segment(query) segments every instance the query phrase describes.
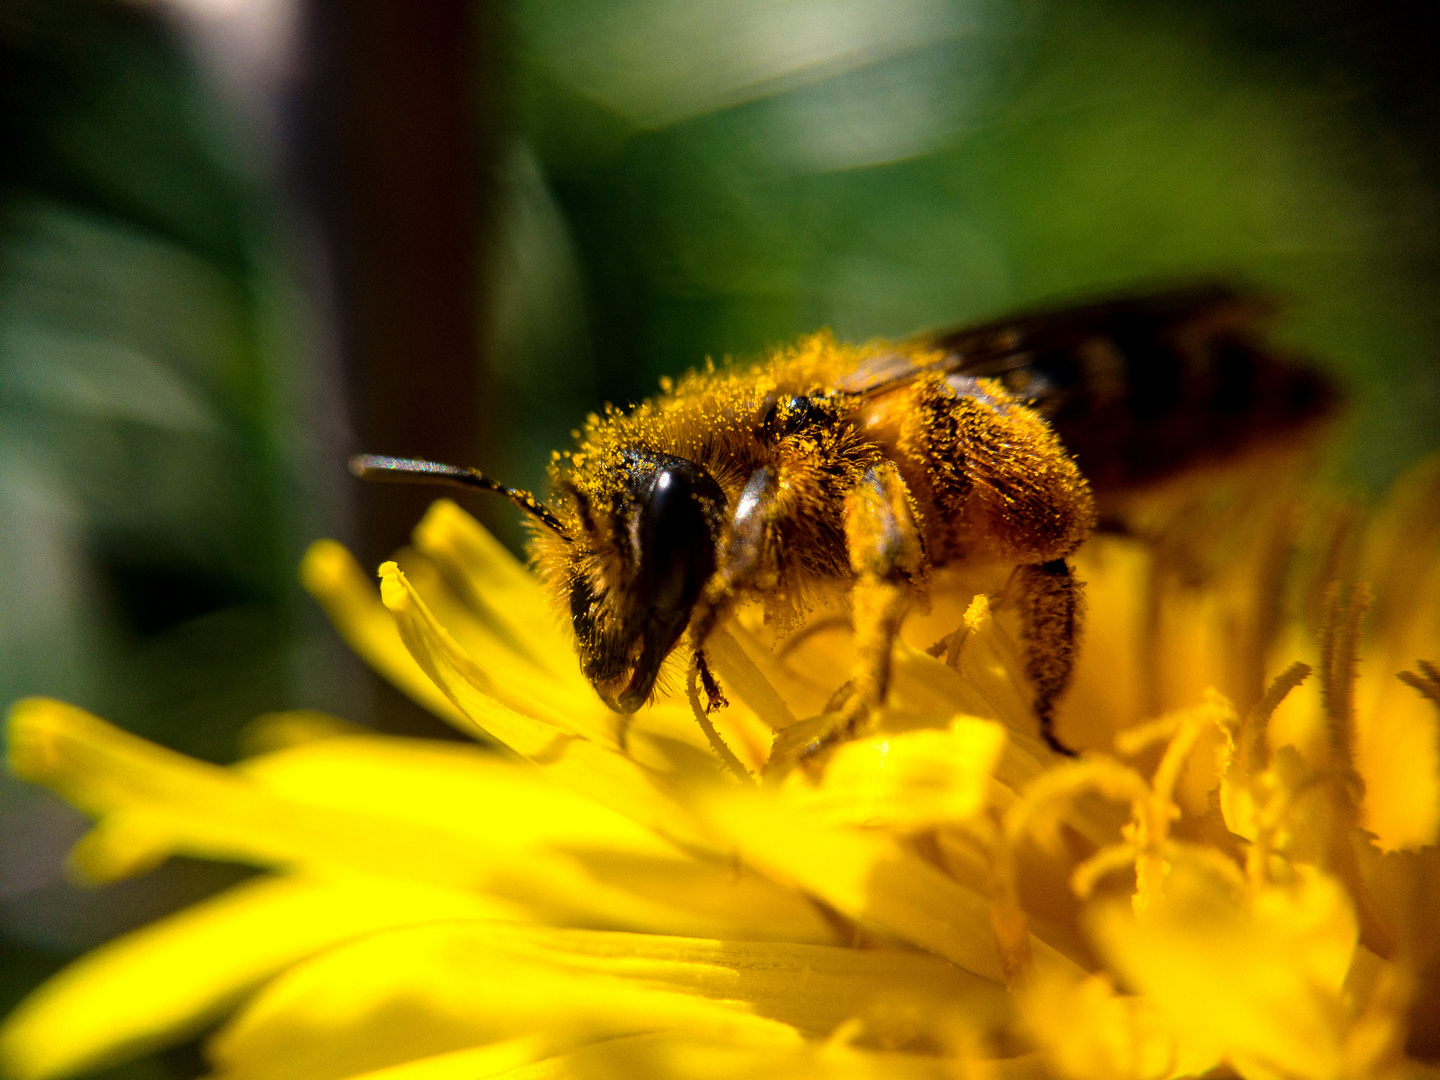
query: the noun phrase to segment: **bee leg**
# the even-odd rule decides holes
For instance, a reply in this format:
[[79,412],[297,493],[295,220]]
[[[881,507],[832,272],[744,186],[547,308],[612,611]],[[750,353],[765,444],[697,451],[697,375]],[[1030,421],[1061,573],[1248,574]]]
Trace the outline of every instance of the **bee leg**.
[[854,694],[844,711],[851,714],[845,734],[851,734],[863,715],[882,705],[888,693],[893,645],[912,595],[912,582],[923,574],[924,551],[909,489],[893,465],[886,464],[870,468],[846,501],[845,531],[855,585],[852,593],[857,660],[854,675]]
[[845,532],[852,572],[855,576],[852,597],[856,660],[851,681],[832,700],[837,707],[828,732],[805,748],[804,755],[809,757],[840,739],[854,736],[884,702],[888,694],[893,646],[912,595],[912,581],[923,573],[924,553],[909,490],[893,465],[885,464],[869,469],[845,501]]
[[855,695],[855,685],[853,679],[841,685],[831,696],[827,701],[822,710],[823,713],[830,713],[840,711]]
[[893,645],[913,592],[913,583],[924,571],[924,553],[909,490],[893,465],[886,464],[870,468],[845,501],[845,534],[855,583],[852,592],[856,661],[853,676],[828,702],[824,713],[778,732],[764,773],[771,783],[783,778],[797,764],[815,761],[821,753],[841,740],[855,735],[885,701],[888,692]]
[[726,707],[729,703],[713,674],[710,670],[703,650],[697,650],[696,657],[699,678],[706,695],[706,706],[705,711],[707,715]]
[[748,586],[763,585],[764,574],[774,569],[770,546],[772,530],[787,508],[778,497],[779,479],[776,469],[763,465],[751,474],[736,505],[717,570],[707,583],[695,606],[690,623],[690,639],[697,652],[701,652],[705,641],[720,622],[737,593]]
[[1069,684],[1078,650],[1083,600],[1082,588],[1064,558],[1043,563],[1023,566],[1018,570],[1018,599],[1022,622],[1022,636],[1026,649],[1026,672],[1035,691],[1034,707],[1043,739],[1055,752],[1074,757],[1077,753],[1056,736],[1053,727],[1053,706]]

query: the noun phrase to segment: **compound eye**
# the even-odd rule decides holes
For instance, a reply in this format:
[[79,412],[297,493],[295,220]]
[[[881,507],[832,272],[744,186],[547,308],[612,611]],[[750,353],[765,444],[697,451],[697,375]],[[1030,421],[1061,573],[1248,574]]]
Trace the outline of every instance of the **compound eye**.
[[691,463],[657,468],[641,513],[639,533],[640,586],[650,609],[657,614],[687,614],[716,565],[714,523],[724,502],[723,494],[710,474]]

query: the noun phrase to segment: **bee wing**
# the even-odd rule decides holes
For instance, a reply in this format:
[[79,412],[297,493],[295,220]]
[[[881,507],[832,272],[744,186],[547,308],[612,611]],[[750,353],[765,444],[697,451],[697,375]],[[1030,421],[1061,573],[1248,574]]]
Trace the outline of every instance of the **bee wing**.
[[[1097,490],[1134,487],[1206,461],[1228,458],[1262,441],[1283,436],[1331,412],[1338,396],[1329,380],[1264,343],[1260,333],[1276,306],[1269,299],[1210,282],[1029,314],[917,338],[870,358],[839,384],[841,391],[872,400],[930,373],[950,376],[962,393],[967,379],[992,376],[1047,417]],[[940,356],[917,364],[913,356]]]
[[[1123,372],[1099,370],[1108,358],[1173,368],[1175,363],[1155,365],[1154,348],[1135,350],[1147,340],[1153,345],[1180,332],[1213,332],[1224,324],[1233,330],[1252,327],[1271,311],[1272,305],[1218,283],[1209,283],[1143,295],[1011,316],[991,322],[918,336],[902,343],[899,349],[875,354],[839,383],[839,390],[862,397],[876,397],[924,375],[937,374],[997,378],[1047,416],[1078,391],[1096,390],[1116,382]],[[938,350],[941,358],[917,363],[915,354],[934,356]],[[1118,356],[1106,356],[1102,350],[1107,344]]]

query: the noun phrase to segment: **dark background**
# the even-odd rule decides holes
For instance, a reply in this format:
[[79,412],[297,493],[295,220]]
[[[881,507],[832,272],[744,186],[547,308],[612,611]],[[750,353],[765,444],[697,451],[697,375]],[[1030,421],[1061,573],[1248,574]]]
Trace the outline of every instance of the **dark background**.
[[[660,375],[759,349],[824,325],[853,340],[988,317],[1022,305],[1199,274],[1223,274],[1278,293],[1289,305],[1277,333],[1337,374],[1355,402],[1334,475],[1371,495],[1440,439],[1440,232],[1440,63],[1429,5],[1291,2],[800,0],[519,0],[505,4],[224,0],[131,4],[78,0],[0,0],[0,699],[40,693],[67,698],[146,736],[213,761],[233,760],[245,722],[269,709],[315,707],[388,730],[445,734],[348,657],[294,580],[307,542],[336,535],[372,566],[403,541],[431,493],[355,485],[342,462],[359,449],[478,464],[508,482],[539,486],[548,457],[589,409],[646,397]],[[141,879],[89,893],[63,882],[60,861],[85,822],[47,794],[6,778],[0,793],[0,1012],[69,956],[236,879],[242,870],[177,860]],[[195,1046],[124,1069],[124,1077],[184,1077],[203,1071]],[[520,538],[512,510],[482,502],[474,508],[509,543]]]

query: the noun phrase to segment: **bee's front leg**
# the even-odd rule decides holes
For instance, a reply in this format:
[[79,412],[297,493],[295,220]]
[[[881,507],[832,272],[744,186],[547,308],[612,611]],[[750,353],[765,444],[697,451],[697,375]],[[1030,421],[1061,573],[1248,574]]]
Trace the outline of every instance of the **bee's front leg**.
[[796,724],[777,735],[766,771],[771,778],[781,776],[797,763],[856,733],[884,702],[888,694],[893,646],[917,581],[924,573],[925,555],[911,493],[894,466],[886,463],[868,469],[845,503],[845,535],[854,582],[852,596],[856,658],[850,693],[837,712]]
[[[708,675],[703,649],[706,641],[728,612],[741,590],[765,587],[767,578],[775,575],[774,531],[788,509],[788,501],[781,498],[781,486],[777,469],[763,465],[751,474],[737,502],[719,555],[717,569],[706,584],[691,615],[688,638],[698,657],[702,676]],[[711,692],[707,684],[707,692],[713,703],[724,696]]]

